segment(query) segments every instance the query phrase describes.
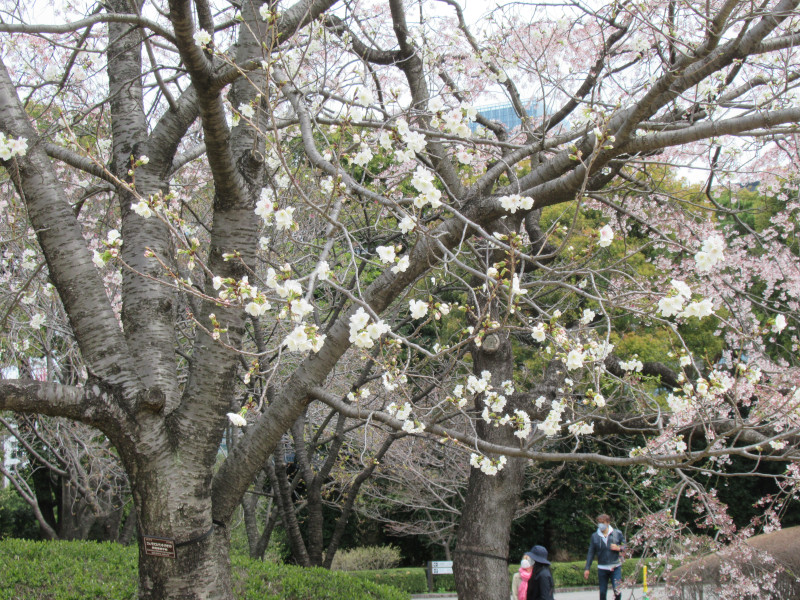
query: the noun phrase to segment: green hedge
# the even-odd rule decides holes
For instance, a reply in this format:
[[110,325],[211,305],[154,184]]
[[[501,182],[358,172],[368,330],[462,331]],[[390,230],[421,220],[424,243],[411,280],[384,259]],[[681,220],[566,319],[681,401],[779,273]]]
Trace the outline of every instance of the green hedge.
[[0,563],[2,571],[0,578],[0,600],[79,600],[85,598],[112,598],[116,600],[132,599],[136,597],[136,549],[110,543],[80,542],[47,542],[16,539],[0,539]]
[[[410,594],[414,594],[427,592],[427,577],[425,568],[399,568],[382,570],[364,571],[354,571],[347,573],[363,581],[369,581],[391,586],[397,589]],[[449,577],[447,576],[436,576],[434,581],[438,582],[440,577]],[[445,589],[454,589],[454,587]],[[449,576],[451,580],[453,576]]]
[[[597,566],[595,562],[592,566],[588,580],[584,580],[583,576],[585,561],[578,562],[555,563],[551,566],[556,586],[564,587],[598,586]],[[642,565],[648,564],[648,582],[654,582],[663,571],[663,566],[655,567],[655,562],[648,559],[644,561],[637,559],[628,559],[623,564],[622,570],[623,580],[635,576],[635,582],[640,585],[643,580]],[[510,568],[511,573],[515,572],[518,567]]]
[[334,572],[320,568],[307,568],[256,561],[241,557],[234,557],[232,561],[234,572],[234,587],[235,597],[245,600],[348,600],[408,600],[409,594],[379,582],[366,580],[345,572]]
[[[0,540],[0,600],[78,600],[102,598],[117,600],[134,600],[136,596],[136,571],[137,549],[110,543],[80,542],[43,542],[14,539]],[[318,568],[304,568],[257,561],[235,555],[232,559],[234,596],[238,600],[408,600],[409,594],[427,592],[426,568],[401,568],[386,570],[351,572],[333,572]],[[551,567],[557,587],[597,586],[597,568],[593,565],[588,583],[583,580],[583,562],[554,563]],[[435,575],[433,591],[455,591],[453,575]],[[630,559],[623,564],[623,576],[627,578],[634,574],[639,584],[642,578],[641,561]],[[509,574],[516,572],[518,565],[510,565]],[[657,569],[649,578],[654,581],[659,573]]]
[[[45,542],[14,539],[3,539],[0,543],[0,600],[84,600],[102,598],[117,600],[135,600],[137,587],[137,548],[110,543],[80,542]],[[345,573],[260,562],[235,556],[232,560],[234,598],[247,600],[408,600],[408,593]]]
[[[427,576],[425,568],[400,568],[391,570],[351,572],[351,574],[364,580],[390,585],[411,594],[427,593]],[[591,586],[598,586],[596,563],[592,568],[587,582],[583,577],[584,561],[579,562],[553,563],[551,568],[556,586],[565,588]],[[628,578],[635,575],[637,583],[642,584],[642,562],[637,559],[629,559],[623,563],[623,578]],[[433,592],[448,592],[455,591],[455,583],[453,575],[434,575],[433,580]],[[654,570],[649,566],[649,581],[653,582],[663,569]],[[509,565],[509,575],[512,576],[519,569],[518,565]],[[645,563],[650,564],[649,559]]]

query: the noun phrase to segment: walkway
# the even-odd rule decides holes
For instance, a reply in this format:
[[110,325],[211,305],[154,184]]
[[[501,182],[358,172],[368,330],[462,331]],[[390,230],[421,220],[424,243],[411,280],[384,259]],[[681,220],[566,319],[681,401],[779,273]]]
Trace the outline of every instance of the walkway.
[[[598,600],[599,596],[597,588],[558,588],[555,594],[555,600]],[[412,600],[458,600],[457,595],[439,594],[418,594],[412,596]],[[644,600],[643,588],[639,587],[631,590],[625,590],[622,595],[623,600]],[[647,596],[649,600],[667,600],[660,589],[649,588]],[[608,597],[609,599],[613,598],[613,594],[609,590]]]

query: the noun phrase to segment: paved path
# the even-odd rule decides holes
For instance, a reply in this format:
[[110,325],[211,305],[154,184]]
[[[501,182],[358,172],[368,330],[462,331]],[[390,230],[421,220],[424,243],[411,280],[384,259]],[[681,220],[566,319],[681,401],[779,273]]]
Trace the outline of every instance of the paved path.
[[[564,590],[557,590],[555,594],[555,600],[598,600],[599,596],[597,588],[589,588],[577,591],[575,587]],[[430,594],[432,595],[412,595],[412,599],[417,600],[458,600],[457,595]],[[644,597],[643,588],[626,589],[622,596],[622,600],[643,600]],[[648,588],[648,600],[667,600],[660,589]],[[613,599],[613,595],[609,590],[608,597],[609,600]]]
[[[597,588],[591,588],[587,590],[562,592],[556,592],[555,597],[556,600],[598,600],[599,594]],[[623,591],[622,600],[642,600],[644,596],[642,587],[641,588],[628,589]],[[665,596],[661,594],[661,590],[649,588],[648,595],[649,600],[666,600]],[[606,597],[610,600],[614,597],[610,590]]]

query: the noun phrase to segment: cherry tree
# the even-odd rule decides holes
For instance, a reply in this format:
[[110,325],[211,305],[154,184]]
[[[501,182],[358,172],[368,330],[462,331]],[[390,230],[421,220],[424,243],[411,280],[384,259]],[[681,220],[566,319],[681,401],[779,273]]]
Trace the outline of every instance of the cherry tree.
[[36,418],[24,416],[11,422],[0,416],[0,422],[15,439],[18,455],[23,459],[12,466],[0,465],[0,471],[32,509],[44,539],[86,539],[91,535],[96,539],[120,541],[129,541],[135,529],[135,513],[123,519],[126,505],[129,501],[126,476],[108,440],[97,431],[79,422],[44,417]]
[[[394,444],[381,461],[381,466],[366,483],[357,510],[371,521],[385,524],[386,530],[394,535],[423,540],[431,547],[431,557],[452,560],[462,511],[465,503],[470,464],[462,454],[444,451],[442,447],[425,443],[417,437],[409,436]],[[528,470],[521,492],[525,499],[514,503],[513,521],[535,513],[547,502],[559,488],[559,479],[563,472],[563,468]]]
[[[141,535],[173,540],[176,558],[154,556],[140,543],[139,597],[231,597],[228,525],[245,492],[311,402],[322,402],[348,418],[438,442],[471,464],[455,555],[458,592],[465,597],[506,598],[508,533],[528,462],[590,461],[647,468],[723,471],[729,457],[796,462],[798,407],[796,219],[797,1],[616,3],[597,9],[587,5],[501,7],[472,29],[456,2],[303,0],[211,4],[181,0],[135,4],[112,0],[98,8],[65,8],[65,24],[47,25],[18,5],[6,6],[0,86],[0,152],[8,183],[3,243],[24,245],[21,256],[6,251],[3,276],[16,290],[7,311],[15,362],[23,335],[58,330],[60,343],[74,350],[74,378],[1,380],[0,408],[76,419],[100,429],[117,449],[129,479]],[[667,332],[675,351],[661,362],[615,353],[612,338],[631,319]],[[766,226],[754,228],[718,190],[756,181],[778,205]],[[706,193],[696,198],[670,194],[653,177],[676,165],[706,171]],[[709,322],[726,349],[711,361],[692,354],[686,332]],[[476,109],[491,98],[510,103],[521,125],[512,130]],[[52,319],[21,300],[33,284],[53,292]],[[230,426],[240,427],[223,463],[215,469],[220,442]],[[790,496],[798,481],[795,463],[781,480]],[[720,518],[711,493],[702,492],[710,523]],[[641,436],[634,448],[613,445],[620,433]],[[524,376],[515,361],[523,347],[533,356]]]

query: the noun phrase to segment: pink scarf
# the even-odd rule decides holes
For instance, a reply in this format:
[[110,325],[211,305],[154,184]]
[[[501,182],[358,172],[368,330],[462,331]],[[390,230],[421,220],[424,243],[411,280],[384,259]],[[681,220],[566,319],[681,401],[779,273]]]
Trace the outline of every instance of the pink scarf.
[[532,575],[532,569],[529,570],[521,568],[519,570],[520,580],[521,578],[520,584],[518,588],[518,600],[526,600],[527,594],[528,582]]

